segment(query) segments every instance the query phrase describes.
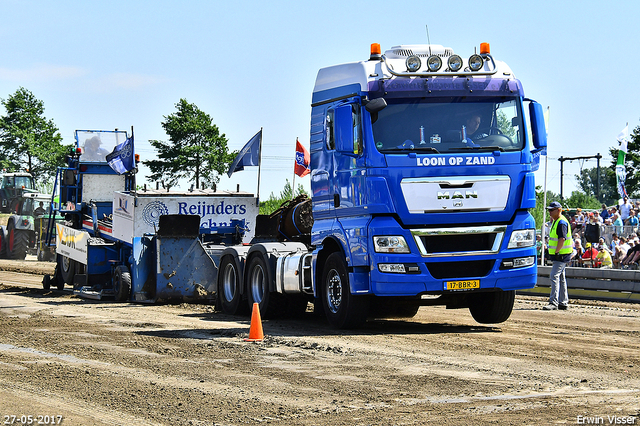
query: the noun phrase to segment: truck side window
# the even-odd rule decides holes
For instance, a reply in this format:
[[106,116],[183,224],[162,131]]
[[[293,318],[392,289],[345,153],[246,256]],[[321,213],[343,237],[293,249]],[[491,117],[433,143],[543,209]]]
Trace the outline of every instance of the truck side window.
[[335,150],[335,142],[334,119],[334,111],[330,109],[327,113],[325,126],[326,134],[326,146],[328,150]]
[[353,150],[354,154],[358,154],[359,155],[363,154],[363,146],[361,126],[360,113],[360,106],[356,104],[352,104],[352,109],[354,145]]

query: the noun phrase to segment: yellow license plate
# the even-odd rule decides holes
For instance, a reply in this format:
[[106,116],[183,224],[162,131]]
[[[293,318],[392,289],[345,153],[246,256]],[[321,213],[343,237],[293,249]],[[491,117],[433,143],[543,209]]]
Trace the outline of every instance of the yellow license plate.
[[459,281],[451,281],[445,282],[445,290],[463,290],[480,288],[480,280],[463,280]]

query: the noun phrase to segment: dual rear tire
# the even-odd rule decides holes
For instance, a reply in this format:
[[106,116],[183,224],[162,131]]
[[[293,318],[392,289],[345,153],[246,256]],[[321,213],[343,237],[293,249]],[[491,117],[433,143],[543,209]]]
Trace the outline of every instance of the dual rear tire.
[[307,305],[307,299],[296,295],[284,295],[274,291],[274,275],[266,257],[260,253],[253,253],[246,262],[244,279],[238,264],[232,256],[226,256],[221,259],[218,280],[217,304],[219,310],[226,314],[233,315],[245,315],[249,313],[254,303],[258,304],[262,319],[267,319],[281,317],[289,314],[296,315],[296,313],[303,312]]
[[[232,256],[226,256],[221,260],[218,279],[218,309],[227,314],[236,315],[247,313],[254,303],[258,304],[262,318],[267,319],[286,315],[298,316],[305,312],[308,302],[306,295],[284,295],[274,291],[274,276],[271,266],[262,254],[256,253],[250,256],[246,264],[246,278],[243,283],[241,271]],[[365,296],[353,296],[351,292],[346,263],[341,253],[332,253],[326,260],[318,293],[322,308],[330,325],[335,328],[343,329],[360,327],[366,321],[369,308],[369,298]],[[245,285],[243,293],[241,285]]]

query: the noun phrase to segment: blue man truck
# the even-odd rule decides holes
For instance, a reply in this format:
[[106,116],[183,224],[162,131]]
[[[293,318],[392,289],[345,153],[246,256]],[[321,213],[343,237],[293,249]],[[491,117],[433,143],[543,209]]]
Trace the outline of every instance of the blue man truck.
[[[297,199],[270,216],[250,214],[235,219],[232,208],[224,222],[205,226],[206,218],[193,219],[189,231],[174,231],[188,221],[175,215],[162,227],[161,218],[170,212],[159,207],[170,194],[152,193],[154,210],[145,216],[145,193],[120,182],[108,210],[115,214],[102,240],[88,239],[89,256],[82,252],[76,278],[68,274],[67,248],[58,246],[60,275],[69,283],[90,288],[92,271],[105,274],[101,294],[112,294],[120,300],[157,301],[162,294],[206,298],[215,295],[216,309],[231,315],[246,313],[257,302],[263,318],[302,313],[311,301],[335,329],[359,327],[370,317],[412,317],[421,306],[443,305],[449,308],[467,308],[479,323],[502,323],[511,315],[516,290],[534,287],[537,275],[534,220],[528,210],[535,207],[535,183],[532,168],[533,154],[547,145],[542,106],[524,96],[523,87],[506,64],[493,58],[486,43],[466,59],[439,45],[398,45],[383,53],[374,43],[368,60],[320,69],[313,91],[310,134],[311,200]],[[100,205],[85,196],[82,203],[69,206],[86,218],[71,228],[82,228],[92,236],[99,236]],[[184,216],[200,216],[218,201],[203,199],[175,212]],[[137,227],[148,216],[160,220],[159,227]],[[122,222],[115,213],[125,208],[130,218]],[[198,256],[182,260],[195,246]],[[167,245],[162,241],[176,237],[178,245]],[[250,227],[251,242],[241,234]],[[257,199],[242,200],[248,209]],[[175,283],[176,273],[185,285]],[[79,179],[68,179],[73,186]]]
[[319,71],[313,92],[310,139],[312,210],[313,222],[308,242],[259,243],[243,249],[230,248],[223,254],[219,282],[218,304],[227,314],[246,308],[243,298],[259,303],[263,315],[278,313],[282,308],[284,294],[290,307],[304,303],[304,297],[313,298],[332,326],[343,329],[361,325],[368,317],[395,316],[413,317],[421,305],[445,305],[449,308],[467,308],[479,323],[499,323],[509,319],[517,289],[532,288],[536,282],[535,222],[528,210],[536,206],[532,153],[546,147],[546,133],[541,105],[526,98],[521,83],[505,63],[495,60],[484,42],[479,52],[464,58],[439,45],[398,45],[382,54],[378,44],[373,44],[369,60],[327,67]]

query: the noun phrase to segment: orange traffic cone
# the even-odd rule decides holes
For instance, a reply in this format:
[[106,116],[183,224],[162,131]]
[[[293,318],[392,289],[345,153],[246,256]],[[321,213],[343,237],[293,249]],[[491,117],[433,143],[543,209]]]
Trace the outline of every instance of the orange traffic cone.
[[259,304],[254,302],[252,312],[250,329],[249,333],[249,337],[243,340],[250,342],[254,342],[263,341],[264,337],[261,320],[259,308]]

